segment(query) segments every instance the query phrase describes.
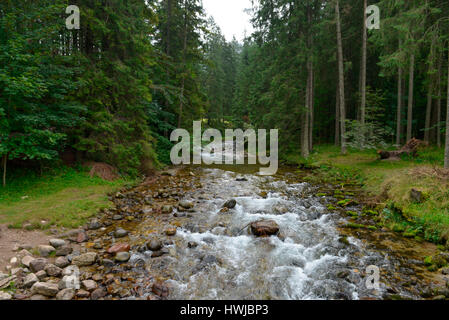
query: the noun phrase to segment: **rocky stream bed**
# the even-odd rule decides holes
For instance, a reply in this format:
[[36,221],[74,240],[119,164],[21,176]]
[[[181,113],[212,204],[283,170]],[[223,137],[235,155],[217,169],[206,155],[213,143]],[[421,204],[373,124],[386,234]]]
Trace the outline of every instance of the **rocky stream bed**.
[[[438,250],[435,245],[406,238],[388,230],[376,227],[370,216],[362,213],[355,188],[326,185],[314,186],[304,182],[301,175],[291,168],[282,168],[277,175],[270,177],[259,176],[251,169],[185,167],[171,170],[147,180],[136,188],[121,191],[111,196],[115,208],[104,210],[84,228],[59,235],[48,244],[35,247],[31,244],[20,245],[6,272],[0,274],[0,299],[32,300],[53,299],[65,300],[104,299],[143,299],[147,300],[170,299],[229,299],[233,300],[274,299],[449,299],[449,290],[444,270],[430,272],[424,264],[425,257],[436,255],[449,262],[449,254]],[[369,289],[366,284],[368,266],[375,266],[380,269],[379,289]],[[79,288],[71,288],[67,280],[73,273],[75,265],[79,270]],[[342,198],[347,199],[344,209],[335,204]]]

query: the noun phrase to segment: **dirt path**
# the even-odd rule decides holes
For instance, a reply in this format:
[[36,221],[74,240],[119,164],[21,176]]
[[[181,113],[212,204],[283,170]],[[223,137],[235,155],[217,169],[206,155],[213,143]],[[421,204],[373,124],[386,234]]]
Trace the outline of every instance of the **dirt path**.
[[47,235],[41,231],[29,231],[21,229],[10,229],[5,225],[0,225],[0,272],[6,272],[6,267],[9,263],[10,259],[15,255],[14,250],[16,248],[20,245],[28,245],[33,248],[39,245],[43,244],[47,244],[51,236]]

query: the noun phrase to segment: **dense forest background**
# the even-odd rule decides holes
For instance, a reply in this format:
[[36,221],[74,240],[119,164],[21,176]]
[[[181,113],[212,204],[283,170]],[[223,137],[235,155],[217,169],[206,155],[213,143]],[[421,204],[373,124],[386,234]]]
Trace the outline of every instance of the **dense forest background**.
[[[192,121],[203,119],[206,128],[279,128],[281,157],[297,152],[307,159],[315,144],[337,144],[345,154],[347,148],[372,149],[403,144],[414,136],[442,148],[447,140],[448,70],[449,1],[445,0],[257,0],[250,9],[255,32],[240,43],[236,40],[228,42],[212,19],[206,16],[200,0],[164,0],[154,1],[132,0],[2,0],[0,4],[0,152],[5,183],[8,166],[47,166],[57,160],[71,156],[77,161],[91,160],[111,164],[123,173],[131,176],[147,172],[169,162],[170,134],[177,126],[192,130]],[[77,5],[81,11],[81,29],[68,30],[65,25],[67,5]],[[373,3],[380,8],[380,29],[367,30],[365,8]],[[449,167],[449,144],[446,163]]]

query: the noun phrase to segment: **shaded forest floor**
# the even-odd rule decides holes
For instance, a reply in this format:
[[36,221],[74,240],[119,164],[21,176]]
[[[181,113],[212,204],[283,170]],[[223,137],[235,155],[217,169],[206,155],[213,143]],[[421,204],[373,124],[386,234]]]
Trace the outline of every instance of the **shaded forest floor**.
[[77,168],[62,167],[50,169],[41,176],[32,170],[16,170],[11,172],[8,184],[5,188],[0,188],[0,224],[6,224],[9,228],[40,229],[47,229],[56,227],[69,228],[75,228],[84,224],[101,209],[109,207],[111,203],[108,199],[108,193],[113,192],[133,182],[120,179],[110,182],[97,177],[90,177],[88,171],[83,168]]
[[[375,209],[381,213],[381,220],[387,227],[408,237],[423,238],[430,241],[449,245],[449,172],[443,169],[443,150],[431,147],[419,151],[418,156],[414,158],[406,157],[399,161],[380,161],[376,151],[358,151],[350,150],[347,155],[341,155],[340,149],[334,146],[317,146],[310,159],[305,161],[297,156],[288,157],[288,161],[298,163],[303,167],[315,167],[314,173],[318,172],[318,175],[311,175],[310,179],[317,179],[336,184],[359,183],[367,195],[367,205]],[[412,188],[422,193],[422,198],[419,202],[411,196]]]

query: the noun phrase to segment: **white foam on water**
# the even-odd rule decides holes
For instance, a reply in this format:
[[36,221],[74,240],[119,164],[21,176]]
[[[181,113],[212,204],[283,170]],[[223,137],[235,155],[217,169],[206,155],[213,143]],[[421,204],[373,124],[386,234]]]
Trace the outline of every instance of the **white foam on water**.
[[[340,290],[340,284],[333,274],[337,265],[344,265],[348,258],[337,249],[339,236],[335,225],[335,221],[325,214],[326,208],[318,202],[306,209],[301,198],[294,196],[286,196],[285,193],[300,194],[308,185],[304,183],[288,184],[284,181],[275,181],[271,178],[245,175],[248,181],[235,182],[236,174],[216,169],[207,169],[207,192],[220,194],[224,194],[229,198],[208,200],[203,207],[208,209],[195,215],[206,217],[209,222],[217,222],[227,216],[217,214],[225,199],[229,199],[234,194],[250,193],[250,195],[234,197],[238,204],[229,214],[226,226],[212,227],[209,231],[202,233],[181,230],[176,234],[185,242],[197,242],[198,248],[188,249],[180,255],[176,267],[182,275],[188,275],[185,280],[170,281],[174,289],[172,297],[176,299],[325,299],[331,297]],[[247,233],[249,223],[262,220],[273,220],[279,225],[283,240],[275,236],[264,238],[257,238]],[[266,181],[271,189],[266,199],[262,199],[258,194],[261,181]],[[351,297],[358,298],[355,285],[346,284],[346,290],[352,290]],[[275,214],[275,208],[279,206],[287,207],[286,214]],[[228,233],[231,229],[242,230],[240,234]],[[204,263],[208,255],[217,259]]]

